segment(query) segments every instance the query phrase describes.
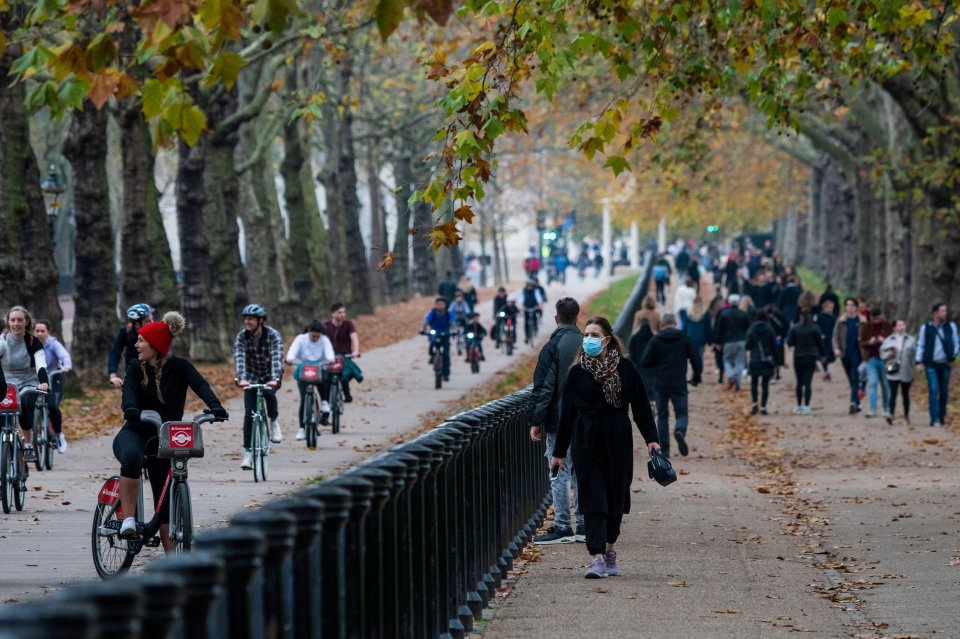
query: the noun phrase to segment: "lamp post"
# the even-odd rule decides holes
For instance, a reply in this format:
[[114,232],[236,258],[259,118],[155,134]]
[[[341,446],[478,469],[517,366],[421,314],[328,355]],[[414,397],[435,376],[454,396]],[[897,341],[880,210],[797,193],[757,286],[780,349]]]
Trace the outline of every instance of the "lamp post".
[[43,193],[48,221],[50,227],[51,239],[55,238],[55,225],[60,212],[60,196],[64,193],[65,189],[61,182],[55,165],[51,164],[47,175],[42,181],[40,186]]

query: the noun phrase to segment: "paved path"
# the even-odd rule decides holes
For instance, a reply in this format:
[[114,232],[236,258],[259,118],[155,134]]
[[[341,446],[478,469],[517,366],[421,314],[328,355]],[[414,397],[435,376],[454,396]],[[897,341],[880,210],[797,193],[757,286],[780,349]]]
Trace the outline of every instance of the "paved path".
[[[295,442],[298,402],[295,384],[287,382],[280,391],[280,419],[286,439],[270,455],[269,482],[254,484],[251,471],[240,471],[242,400],[228,402],[231,421],[204,429],[207,457],[190,462],[190,477],[198,530],[224,524],[232,514],[285,494],[317,476],[330,476],[382,449],[421,425],[423,414],[445,408],[445,404],[511,366],[513,359],[498,353],[486,339],[486,357],[479,374],[473,376],[466,365],[454,356],[451,379],[439,392],[433,388],[433,374],[427,362],[426,340],[419,336],[364,354],[358,363],[364,369],[365,382],[351,385],[355,401],[347,407],[341,434],[334,436],[327,429],[319,440],[317,451],[308,451],[302,442]],[[90,530],[97,491],[107,477],[119,471],[112,450],[112,435],[73,443],[65,456],[56,455],[54,472],[31,473],[27,505],[22,513],[0,514],[0,602],[23,600],[70,584],[95,578],[90,549]],[[566,287],[554,286],[547,290],[552,303],[566,294],[582,300],[607,286],[606,277],[579,282],[574,276]],[[553,313],[546,311],[541,331],[544,336],[553,330]],[[488,301],[479,308],[484,322],[488,321],[492,306]],[[148,559],[161,554],[159,550],[145,549],[141,556]],[[432,302],[424,300],[425,312]]]
[[960,636],[960,441],[956,429],[928,428],[922,406],[913,406],[913,426],[848,415],[844,373],[828,383],[819,374],[814,383],[813,416],[793,416],[793,368],[771,387],[770,416],[751,416],[748,386],[738,394],[722,390],[709,358],[702,386],[691,394],[690,456],[672,459],[681,477],[666,489],[646,478],[643,440],[635,434],[635,476],[631,514],[627,515],[618,547],[623,576],[587,581],[581,576],[589,560],[584,544],[541,547],[541,560],[526,565],[481,632],[486,639],[559,636],[690,638],[786,637],[805,632],[817,637],[875,637],[928,638]]

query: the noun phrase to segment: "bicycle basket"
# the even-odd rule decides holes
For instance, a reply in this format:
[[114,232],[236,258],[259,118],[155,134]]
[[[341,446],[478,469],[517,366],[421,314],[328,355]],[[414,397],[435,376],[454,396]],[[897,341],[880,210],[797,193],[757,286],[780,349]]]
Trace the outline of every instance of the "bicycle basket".
[[329,365],[329,372],[342,372],[343,368],[343,357],[336,357],[334,362]]
[[299,374],[299,380],[307,384],[319,384],[322,380],[322,372],[319,366],[311,364],[306,364],[301,366]]
[[5,390],[5,394],[0,401],[0,414],[9,415],[14,415],[19,414],[20,410],[18,392],[16,386],[12,384],[8,384]]
[[160,427],[158,454],[158,458],[181,458],[204,457],[204,450],[202,432],[200,425],[189,422],[166,422]]

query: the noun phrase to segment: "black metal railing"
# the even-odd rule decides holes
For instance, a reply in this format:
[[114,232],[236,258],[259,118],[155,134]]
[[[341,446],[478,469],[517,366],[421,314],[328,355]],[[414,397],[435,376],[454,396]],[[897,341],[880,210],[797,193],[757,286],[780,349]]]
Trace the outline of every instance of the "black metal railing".
[[632,335],[633,318],[635,314],[641,307],[644,298],[648,295],[653,266],[656,256],[655,251],[647,251],[641,273],[629,297],[622,308],[613,326],[614,333],[627,345]]
[[48,639],[231,638],[269,639],[463,637],[492,598],[547,511],[549,487],[541,444],[533,445],[527,436],[531,392],[529,388],[455,416],[424,434],[320,484],[310,486],[258,509],[236,515],[228,526],[198,535],[196,552],[154,561],[142,574],[70,587],[42,600],[0,608],[0,639]]

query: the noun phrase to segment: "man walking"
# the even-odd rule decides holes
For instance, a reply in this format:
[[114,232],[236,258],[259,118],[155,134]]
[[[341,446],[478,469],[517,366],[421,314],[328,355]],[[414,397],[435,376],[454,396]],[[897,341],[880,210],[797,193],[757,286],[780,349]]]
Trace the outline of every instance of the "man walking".
[[[533,408],[530,420],[530,436],[532,441],[539,442],[546,432],[546,456],[549,470],[549,460],[556,440],[559,416],[561,393],[566,381],[568,372],[575,361],[583,340],[576,323],[580,310],[578,302],[570,297],[559,300],[556,304],[556,322],[558,326],[540,352],[534,374]],[[534,538],[535,544],[554,544],[585,540],[585,528],[583,518],[578,509],[579,491],[575,485],[573,462],[568,454],[556,478],[551,483],[554,512],[554,524],[550,531]],[[570,491],[573,482],[576,495],[574,506],[576,521],[576,536],[571,526]]]
[[880,308],[872,308],[868,315],[868,321],[861,325],[859,335],[860,345],[867,363],[867,388],[870,406],[868,417],[878,417],[877,397],[877,388],[879,385],[882,391],[883,407],[882,413],[884,418],[889,417],[889,386],[885,370],[885,363],[880,354],[880,347],[886,337],[892,333],[892,327],[885,319]]
[[917,370],[925,372],[928,385],[930,422],[930,426],[944,426],[947,404],[951,367],[958,354],[959,342],[957,324],[947,321],[948,309],[946,304],[937,302],[932,306],[932,320],[920,328],[916,356]]
[[859,392],[859,374],[858,369],[861,362],[861,350],[859,344],[860,323],[858,302],[853,298],[848,297],[845,301],[845,316],[835,324],[832,340],[835,356],[840,359],[848,379],[850,387],[850,402],[849,413],[854,414],[861,411]]
[[661,317],[661,330],[650,342],[640,363],[642,367],[654,369],[656,394],[658,434],[662,454],[669,457],[669,403],[673,404],[676,421],[674,434],[679,452],[683,456],[688,455],[688,446],[685,439],[688,426],[687,375],[687,366],[688,360],[693,370],[693,376],[690,383],[695,386],[700,383],[702,371],[702,360],[696,348],[683,332],[678,329],[675,314],[666,311]]
[[741,298],[739,294],[733,293],[728,296],[729,307],[719,313],[717,322],[716,343],[722,347],[724,371],[727,378],[727,388],[739,391],[745,365],[746,349],[745,351],[746,337],[750,322],[748,315],[738,307]]

